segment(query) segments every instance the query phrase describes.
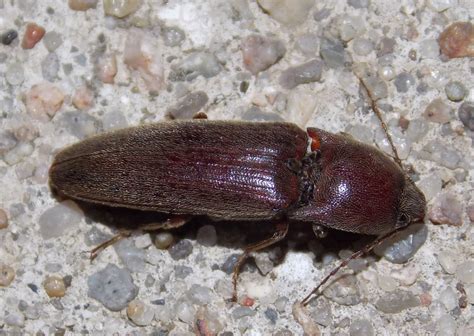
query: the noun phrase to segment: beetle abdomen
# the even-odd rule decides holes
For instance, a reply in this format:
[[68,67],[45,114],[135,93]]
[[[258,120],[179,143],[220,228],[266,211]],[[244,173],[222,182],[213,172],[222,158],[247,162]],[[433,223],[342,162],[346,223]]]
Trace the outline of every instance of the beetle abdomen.
[[122,130],[94,137],[67,148],[57,155],[50,171],[50,183],[59,192],[69,197],[95,203],[178,214],[206,215],[221,219],[243,220],[272,218],[297,202],[300,194],[297,176],[287,168],[288,159],[301,160],[306,152],[307,134],[292,123],[254,123],[195,120],[190,121],[167,122]]

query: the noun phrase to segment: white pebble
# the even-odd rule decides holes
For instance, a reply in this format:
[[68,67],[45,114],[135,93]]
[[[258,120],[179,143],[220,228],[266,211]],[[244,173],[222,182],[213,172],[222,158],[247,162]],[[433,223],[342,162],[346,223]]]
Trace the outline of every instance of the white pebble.
[[469,284],[474,284],[474,260],[471,260],[464,262],[457,267],[456,272],[456,277],[461,281],[464,283]]
[[314,0],[301,0],[297,1],[291,0],[257,0],[258,3],[272,18],[281,23],[289,26],[296,25],[303,23],[306,19],[310,10],[315,4]]
[[445,272],[449,274],[454,274],[456,271],[456,265],[457,255],[451,252],[447,251],[441,251],[438,255],[438,261]]
[[457,298],[457,294],[452,287],[447,287],[447,288],[443,290],[440,294],[439,300],[443,303],[447,310],[450,311],[457,307],[458,305]]
[[121,1],[113,0],[104,0],[103,2],[105,14],[118,17],[118,18],[122,18],[131,14],[135,12],[139,7],[142,1],[138,0],[119,0]]
[[437,335],[450,336],[454,336],[456,331],[456,323],[453,317],[448,314],[444,314],[446,315],[441,316],[436,323],[438,331]]
[[152,321],[154,317],[155,313],[152,307],[148,306],[143,302],[139,300],[134,300],[129,303],[127,307],[127,315],[132,322],[138,326],[145,326],[149,325]]
[[7,68],[5,76],[6,79],[9,84],[14,86],[19,85],[24,82],[24,71],[23,66],[19,63],[13,63]]

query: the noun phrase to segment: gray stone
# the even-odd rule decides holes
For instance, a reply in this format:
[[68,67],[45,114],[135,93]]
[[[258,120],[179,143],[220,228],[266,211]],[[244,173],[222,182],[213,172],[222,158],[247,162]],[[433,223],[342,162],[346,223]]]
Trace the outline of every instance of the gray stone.
[[2,155],[6,152],[15,147],[17,143],[17,141],[14,135],[11,131],[5,130],[1,129],[3,130],[0,130],[0,155]]
[[310,314],[313,321],[320,325],[327,327],[331,325],[333,317],[330,303],[324,298],[319,299],[310,301],[308,309]]
[[322,38],[320,48],[320,54],[326,65],[331,68],[337,68],[342,67],[347,64],[352,62],[349,55],[347,54],[341,41],[333,39],[326,38]]
[[366,319],[357,319],[353,321],[352,321],[350,326],[349,329],[349,335],[352,336],[372,336],[375,334],[374,329],[370,321]]
[[[459,107],[458,112],[458,116],[466,128],[467,128],[471,131],[474,131],[474,103],[469,102],[465,102]],[[1,143],[0,145],[0,152],[1,150]]]
[[253,106],[248,109],[241,115],[240,119],[250,121],[284,121],[284,119],[279,115],[275,113],[269,112],[265,112],[256,106]]
[[350,6],[358,9],[363,8],[367,8],[369,4],[369,0],[348,0],[348,5],[350,5]]
[[40,233],[43,239],[48,239],[58,237],[66,234],[70,234],[77,229],[79,224],[84,216],[82,211],[72,200],[66,200],[46,210],[39,218]]
[[138,293],[138,287],[134,285],[130,272],[125,269],[121,269],[112,264],[108,264],[104,269],[92,275],[88,279],[88,296],[100,302],[107,308],[112,311],[119,311],[127,307],[128,303],[136,297]]
[[221,270],[227,274],[232,274],[234,267],[238,260],[240,256],[240,254],[232,254],[226,259],[221,268]]
[[395,313],[399,313],[407,309],[419,306],[420,302],[419,298],[412,293],[408,291],[402,290],[397,290],[397,291],[386,293],[375,303],[376,308],[382,312],[391,314]]
[[211,225],[205,225],[198,229],[196,240],[201,245],[210,247],[211,246],[215,246],[217,242],[217,235],[216,231],[215,226]]
[[84,237],[84,241],[87,246],[96,246],[112,238],[112,235],[111,235],[100,230],[95,226],[94,225],[91,229],[86,232]]
[[43,42],[47,50],[51,53],[55,51],[63,42],[62,38],[60,34],[54,31],[47,31],[43,38]]
[[163,40],[165,45],[171,47],[179,46],[183,42],[185,38],[185,34],[184,31],[177,27],[164,27],[162,31]]
[[65,129],[71,134],[75,136],[80,139],[86,138],[96,134],[102,129],[102,125],[99,120],[83,111],[68,111],[60,114],[58,118],[57,122],[59,126]]
[[319,22],[329,17],[331,13],[331,9],[325,7],[320,10],[316,10],[313,15],[313,19],[318,22]]
[[169,252],[172,259],[177,260],[183,259],[186,258],[192,253],[193,249],[192,243],[188,240],[184,239],[182,239],[168,249]]
[[146,254],[144,250],[136,247],[132,239],[123,239],[113,245],[115,250],[116,251],[124,266],[132,272],[145,272],[145,262]]
[[393,237],[385,241],[374,249],[376,255],[383,257],[393,263],[401,264],[407,262],[417,251],[424,243],[426,241],[428,234],[428,228],[423,224],[411,224],[404,230],[398,233]]
[[193,269],[190,267],[182,265],[178,265],[174,267],[174,274],[176,278],[180,279],[184,279],[188,276],[193,273]]
[[353,50],[355,54],[361,56],[365,56],[369,54],[374,48],[374,46],[373,42],[366,38],[365,38],[358,37],[353,40],[352,45]]
[[456,102],[462,101],[466,95],[467,91],[465,87],[461,82],[457,81],[450,81],[450,82],[446,84],[445,89],[446,94],[449,100]]
[[341,277],[337,280],[324,289],[323,294],[324,296],[332,301],[342,305],[355,305],[361,302],[360,292],[356,277],[352,275],[346,275]]
[[304,34],[303,34],[297,38],[296,43],[297,47],[305,54],[311,56],[315,56],[317,52],[319,44],[319,37],[315,34],[310,33],[306,33]]
[[383,37],[380,41],[377,46],[377,57],[379,58],[386,55],[393,53],[395,48],[396,42],[395,40],[391,38]]
[[291,67],[282,72],[279,81],[281,86],[287,89],[291,89],[299,85],[313,82],[320,81],[322,73],[323,63],[319,60],[316,59],[300,65],[299,66]]
[[13,86],[19,85],[23,82],[25,78],[23,65],[15,62],[15,63],[10,64],[7,69],[5,74],[5,78],[8,83]]
[[235,319],[239,319],[248,316],[252,316],[256,315],[256,311],[248,307],[244,306],[239,306],[232,311],[232,317]]
[[415,84],[415,79],[411,74],[404,72],[403,72],[396,76],[394,83],[396,87],[398,92],[403,93],[404,93],[408,92],[409,88]]
[[54,82],[57,79],[60,66],[59,58],[56,53],[52,52],[53,53],[50,53],[45,57],[41,63],[41,67],[42,75],[44,79],[50,82]]
[[275,310],[271,308],[267,308],[264,313],[265,317],[269,320],[270,320],[271,324],[276,324],[278,317],[278,312]]
[[174,119],[192,119],[195,114],[203,109],[203,108],[207,103],[209,99],[207,95],[204,91],[197,91],[188,94],[178,102],[175,106],[171,108],[166,112],[168,116]]
[[105,112],[102,118],[103,129],[107,131],[112,130],[124,128],[128,126],[128,123],[126,118],[123,112],[119,110],[115,110],[113,111]]
[[203,305],[210,304],[212,301],[213,293],[211,289],[207,287],[199,285],[200,284],[193,284],[186,294],[189,300],[193,303],[199,305]]
[[176,65],[172,66],[173,71],[170,75],[170,80],[175,81],[191,81],[198,77],[198,76],[202,76],[206,78],[210,78],[216,76],[221,70],[221,66],[218,61],[216,57],[212,54],[207,52],[194,52],[187,57],[182,61]]

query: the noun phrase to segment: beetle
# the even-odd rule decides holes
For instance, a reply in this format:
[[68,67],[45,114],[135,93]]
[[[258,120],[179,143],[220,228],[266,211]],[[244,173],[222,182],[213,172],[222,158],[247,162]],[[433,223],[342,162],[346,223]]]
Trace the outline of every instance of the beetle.
[[[324,227],[370,235],[385,235],[424,218],[426,202],[423,194],[399,166],[387,155],[374,147],[359,142],[346,134],[333,134],[317,128],[309,128],[305,131],[294,124],[283,122],[259,123],[236,121],[187,120],[183,121],[169,121],[119,130],[89,138],[64,149],[57,154],[50,169],[50,186],[61,195],[74,199],[103,205],[161,212],[172,216],[205,215],[215,220],[275,222],[276,232],[268,239],[247,247],[235,267],[233,280],[236,287],[239,267],[250,253],[274,244],[286,236],[290,223],[301,222],[312,225],[315,233],[321,235]],[[160,228],[175,227],[185,222],[177,221],[174,225],[168,223]]]

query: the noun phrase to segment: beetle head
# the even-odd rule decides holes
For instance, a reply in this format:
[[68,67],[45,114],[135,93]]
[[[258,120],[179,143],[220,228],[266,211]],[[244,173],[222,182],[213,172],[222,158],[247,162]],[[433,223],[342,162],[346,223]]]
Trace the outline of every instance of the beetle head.
[[365,234],[379,235],[424,219],[426,202],[423,194],[392,159],[374,147],[356,141],[348,135],[335,135],[319,129],[309,128],[308,134],[312,140],[312,150],[321,152],[314,166],[312,175],[314,186],[312,197],[307,205],[295,209],[289,215],[292,219],[316,223],[335,229]]

